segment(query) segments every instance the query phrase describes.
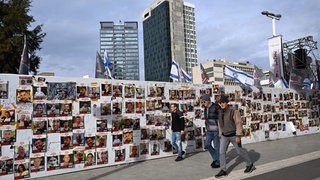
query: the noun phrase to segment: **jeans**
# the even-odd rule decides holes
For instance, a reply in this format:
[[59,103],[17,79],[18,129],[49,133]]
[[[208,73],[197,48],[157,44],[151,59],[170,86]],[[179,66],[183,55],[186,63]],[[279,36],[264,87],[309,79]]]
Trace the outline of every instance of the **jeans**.
[[[207,131],[206,133],[206,137],[205,150],[206,148],[209,152],[213,160],[213,161],[217,162],[214,164],[219,165],[220,165],[219,153],[220,149],[220,144],[219,135],[218,131]],[[214,147],[213,149],[212,145],[212,141],[213,141]]]
[[180,131],[178,132],[172,132],[172,144],[174,148],[178,151],[178,156],[180,156],[181,158],[182,154],[182,146],[181,137],[181,133]]
[[231,142],[236,150],[238,155],[239,155],[245,160],[246,166],[248,166],[252,164],[252,162],[246,151],[246,150],[241,147],[240,148],[236,142],[236,136],[229,137],[221,136],[220,143],[221,141],[220,148],[220,164],[221,170],[227,171],[226,170],[226,155],[227,149],[230,143]]

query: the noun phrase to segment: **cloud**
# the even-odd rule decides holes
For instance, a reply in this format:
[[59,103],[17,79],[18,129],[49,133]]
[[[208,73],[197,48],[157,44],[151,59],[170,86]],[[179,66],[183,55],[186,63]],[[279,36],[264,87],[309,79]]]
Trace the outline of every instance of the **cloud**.
[[[320,11],[320,4],[316,1],[294,0],[280,0],[282,1],[272,0],[267,1],[255,0],[239,1],[229,0],[219,1],[215,0],[211,1],[187,0],[185,1],[195,5],[196,15],[196,27],[198,58],[198,63],[203,63],[208,60],[222,58],[226,58],[230,61],[248,61],[266,69],[269,69],[268,46],[268,40],[272,35],[272,26],[271,19],[262,15],[261,12],[266,10],[270,12],[282,14],[280,21],[276,21],[276,29],[277,33],[282,35],[285,42],[312,35],[315,41],[319,41],[320,26],[318,26]],[[57,0],[53,1],[33,0],[30,13],[36,20],[35,24],[43,24],[43,31],[47,33],[42,45],[42,49],[39,54],[44,59],[41,63],[39,71],[46,71],[55,72],[56,76],[77,77],[87,74],[94,77],[95,52],[99,49],[99,37],[100,21],[138,21],[139,25],[139,49],[140,69],[143,73],[143,38],[142,14],[145,9],[155,1],[153,0],[96,0],[92,1],[82,0]]]

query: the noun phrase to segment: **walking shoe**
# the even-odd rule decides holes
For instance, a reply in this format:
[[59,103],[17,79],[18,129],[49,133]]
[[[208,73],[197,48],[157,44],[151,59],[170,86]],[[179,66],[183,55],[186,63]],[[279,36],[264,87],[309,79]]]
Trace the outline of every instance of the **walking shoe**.
[[185,151],[182,151],[182,157],[185,153]]
[[211,164],[211,167],[214,168],[220,168],[220,165],[216,164]]
[[256,169],[252,163],[251,165],[245,167],[247,168],[244,170],[244,173],[250,173]]
[[174,160],[177,161],[182,161],[184,159],[180,156],[179,156]]
[[216,173],[215,178],[221,178],[227,176],[227,172],[223,170],[222,170],[217,174]]
[[216,163],[216,161],[213,161],[211,164],[211,166],[215,165]]

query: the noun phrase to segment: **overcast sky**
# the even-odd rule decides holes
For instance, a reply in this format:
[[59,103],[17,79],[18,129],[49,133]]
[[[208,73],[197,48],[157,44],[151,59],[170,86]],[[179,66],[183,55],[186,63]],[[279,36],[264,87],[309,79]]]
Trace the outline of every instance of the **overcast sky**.
[[[222,58],[226,58],[230,61],[238,61],[242,62],[247,61],[265,69],[269,69],[268,48],[268,40],[272,35],[272,22],[271,18],[261,15],[261,11],[267,11],[277,14],[281,14],[282,18],[276,22],[276,33],[283,35],[284,42],[293,40],[311,35],[318,43],[320,39],[320,0],[216,0],[188,0],[184,1],[195,5],[195,10],[198,59],[198,63],[203,63],[209,60]],[[36,21],[34,25],[43,24],[43,32],[48,33],[42,44],[42,50],[38,53],[43,59],[40,65],[39,72],[54,72],[56,76],[65,77],[81,77],[86,74],[94,78],[95,70],[95,59],[96,51],[99,50],[99,37],[100,21],[138,21],[139,25],[139,32],[140,70],[143,70],[143,55],[142,12],[156,0],[49,0],[33,0],[30,13]],[[315,54],[319,57],[319,50],[315,50]]]

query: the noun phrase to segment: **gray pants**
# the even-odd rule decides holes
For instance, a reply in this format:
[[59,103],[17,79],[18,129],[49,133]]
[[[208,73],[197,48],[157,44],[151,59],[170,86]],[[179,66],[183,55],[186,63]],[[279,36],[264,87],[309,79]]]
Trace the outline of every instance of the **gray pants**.
[[236,142],[236,136],[229,137],[221,136],[220,143],[220,164],[221,170],[227,171],[226,164],[226,155],[227,149],[230,143],[231,142],[235,148],[237,152],[237,154],[241,156],[245,161],[246,165],[248,166],[252,164],[252,162],[246,151],[246,150],[241,147],[240,148]]

